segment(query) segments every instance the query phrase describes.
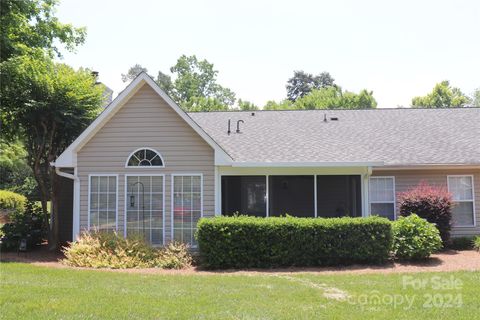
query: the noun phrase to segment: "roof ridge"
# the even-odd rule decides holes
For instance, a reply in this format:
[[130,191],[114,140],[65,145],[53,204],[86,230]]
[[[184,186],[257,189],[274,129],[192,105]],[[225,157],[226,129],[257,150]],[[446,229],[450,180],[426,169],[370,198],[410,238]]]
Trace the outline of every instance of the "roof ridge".
[[427,110],[431,111],[448,110],[463,110],[480,109],[480,107],[460,107],[438,108],[425,108],[427,107],[419,108],[413,108],[410,107],[406,108],[373,108],[351,109],[344,108],[332,109],[295,109],[273,110],[266,110],[262,109],[256,110],[224,110],[202,111],[188,111],[187,113],[191,114],[202,113],[237,113],[268,112],[305,112],[309,111],[314,112],[339,111],[374,111],[407,110],[411,111],[418,110]]

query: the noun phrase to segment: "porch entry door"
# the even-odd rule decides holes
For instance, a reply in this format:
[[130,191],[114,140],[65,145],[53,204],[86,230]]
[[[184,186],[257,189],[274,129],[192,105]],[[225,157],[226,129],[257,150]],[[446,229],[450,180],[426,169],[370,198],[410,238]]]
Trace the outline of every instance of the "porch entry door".
[[127,236],[142,236],[146,241],[152,245],[163,245],[164,233],[164,175],[128,175],[126,179],[126,232]]

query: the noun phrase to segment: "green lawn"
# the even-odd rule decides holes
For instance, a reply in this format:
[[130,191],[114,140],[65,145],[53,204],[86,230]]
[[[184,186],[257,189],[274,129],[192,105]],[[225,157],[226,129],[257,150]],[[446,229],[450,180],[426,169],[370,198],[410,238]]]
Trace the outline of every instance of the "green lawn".
[[[297,274],[288,276],[271,274],[249,276],[229,274],[207,275],[146,275],[39,267],[17,263],[0,263],[0,319],[294,319],[418,319],[480,319],[480,272],[429,273],[377,275],[325,275]],[[423,280],[424,288],[412,288],[412,280],[418,287]],[[437,288],[440,283],[445,288]],[[406,288],[403,281],[408,281]],[[340,300],[347,296],[348,300]]]

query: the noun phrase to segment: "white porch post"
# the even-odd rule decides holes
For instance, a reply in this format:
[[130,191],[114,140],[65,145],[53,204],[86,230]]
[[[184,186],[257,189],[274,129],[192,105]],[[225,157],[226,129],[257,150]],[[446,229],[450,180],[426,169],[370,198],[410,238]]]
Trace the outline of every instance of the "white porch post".
[[218,166],[215,166],[214,171],[214,192],[215,200],[214,202],[215,206],[214,211],[215,216],[219,216],[222,214],[221,209],[221,175],[220,175]]
[[363,204],[362,217],[366,217],[370,216],[369,194],[369,179],[371,175],[372,171],[372,167],[368,167],[366,172],[363,176]]

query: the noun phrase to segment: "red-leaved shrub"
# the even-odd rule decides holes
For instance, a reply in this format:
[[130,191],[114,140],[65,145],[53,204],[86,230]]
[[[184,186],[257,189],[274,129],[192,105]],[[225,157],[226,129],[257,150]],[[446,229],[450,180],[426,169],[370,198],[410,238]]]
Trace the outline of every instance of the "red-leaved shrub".
[[426,182],[422,181],[419,185],[405,192],[399,193],[397,197],[399,203],[400,213],[403,216],[407,216],[414,213],[430,222],[435,224],[440,233],[444,246],[447,244],[450,238],[453,201],[452,203],[452,195],[445,187],[428,185]]

